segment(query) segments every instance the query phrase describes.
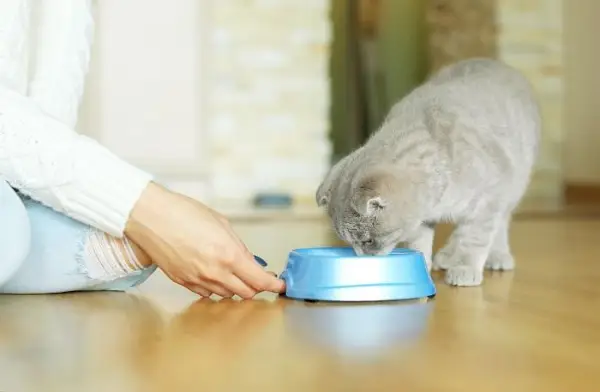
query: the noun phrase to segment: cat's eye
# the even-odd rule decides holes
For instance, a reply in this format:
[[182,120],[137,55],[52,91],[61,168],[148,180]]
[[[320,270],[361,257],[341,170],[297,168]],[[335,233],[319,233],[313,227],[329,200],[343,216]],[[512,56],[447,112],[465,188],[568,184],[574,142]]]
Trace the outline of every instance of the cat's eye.
[[363,241],[363,244],[366,245],[371,245],[375,242],[374,241],[373,239],[371,239]]

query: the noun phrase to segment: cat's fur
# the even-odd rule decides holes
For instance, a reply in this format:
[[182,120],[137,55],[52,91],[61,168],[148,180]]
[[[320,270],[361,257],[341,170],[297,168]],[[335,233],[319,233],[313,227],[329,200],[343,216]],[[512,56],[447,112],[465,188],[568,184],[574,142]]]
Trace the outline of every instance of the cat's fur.
[[508,233],[511,215],[526,190],[537,155],[540,136],[540,119],[539,110],[528,81],[514,69],[497,61],[488,59],[469,59],[446,67],[395,105],[378,131],[361,147],[338,162],[326,176],[316,193],[317,203],[326,208],[338,236],[350,244],[358,254],[388,254],[399,241],[424,253],[430,269],[434,224],[441,221],[454,222],[456,227],[448,242],[433,259],[433,269],[446,269],[446,282],[451,285],[469,286],[482,284],[484,267],[496,270],[508,270],[515,267],[508,241]]

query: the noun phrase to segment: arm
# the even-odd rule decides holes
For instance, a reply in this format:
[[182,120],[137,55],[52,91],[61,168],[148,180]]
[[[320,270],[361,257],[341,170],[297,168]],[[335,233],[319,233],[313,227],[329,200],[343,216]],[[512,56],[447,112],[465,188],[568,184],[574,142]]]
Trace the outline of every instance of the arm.
[[[42,2],[36,5],[40,14],[48,13],[54,22],[38,26],[38,33],[46,39],[46,50],[38,51],[34,59],[29,59],[28,34],[30,6],[32,2],[24,0],[1,0],[0,5],[0,176],[22,192],[66,215],[118,237],[124,234],[148,254],[147,262],[153,261],[173,280],[202,295],[219,294],[225,296],[237,294],[247,299],[262,290],[281,292],[285,284],[256,265],[251,254],[235,233],[225,218],[201,203],[152,184],[150,176],[121,160],[96,142],[71,130],[76,111],[74,95],[81,94],[89,49],[88,28],[93,24],[89,14],[90,1],[71,1],[69,12],[51,13],[57,8]],[[31,60],[38,75],[28,84]],[[65,25],[69,21],[77,26]]]
[[89,138],[77,134],[62,123],[46,115],[29,99],[16,92],[0,87],[0,173],[11,185],[35,199],[71,217],[118,237],[126,235],[137,245],[174,281],[204,296],[214,293],[227,297],[237,294],[244,298],[250,298],[260,291],[283,292],[285,284],[258,266],[250,252],[234,232],[226,218],[201,203],[153,184],[149,175],[126,163]]
[[118,237],[122,237],[130,212],[151,179],[150,175],[123,161],[96,142],[89,138],[78,134],[58,120],[46,115],[28,98],[10,89],[0,86],[0,173],[13,187],[18,188],[21,192],[46,205],[73,218]]

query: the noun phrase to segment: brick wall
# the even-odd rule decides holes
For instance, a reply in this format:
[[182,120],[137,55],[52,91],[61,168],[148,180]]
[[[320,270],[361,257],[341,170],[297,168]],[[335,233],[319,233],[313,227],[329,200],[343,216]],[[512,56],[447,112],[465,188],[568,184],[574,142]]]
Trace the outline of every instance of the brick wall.
[[209,73],[206,78],[210,84],[208,103],[209,120],[208,127],[211,155],[210,180],[212,197],[219,202],[242,204],[249,200],[255,192],[270,190],[290,192],[299,202],[313,203],[314,191],[328,168],[331,148],[329,140],[329,103],[330,99],[328,67],[331,32],[328,0],[219,0],[212,2],[210,34],[211,56]]
[[[329,104],[330,98],[328,68],[331,34],[328,0],[228,0],[212,2],[210,38],[211,53],[209,80],[211,84],[208,105],[210,120],[208,126],[211,153],[210,182],[214,199],[228,203],[244,203],[256,192],[267,190],[288,191],[301,202],[311,203],[314,191],[328,167],[331,148],[329,140]],[[496,56],[519,69],[530,79],[538,95],[543,113],[544,126],[541,154],[527,198],[530,206],[547,208],[559,205],[562,191],[561,148],[563,141],[563,127],[562,0],[429,0],[428,23],[431,31],[429,47],[433,69],[461,58],[476,56]]]
[[461,59],[475,56],[496,57],[515,67],[526,75],[531,82],[539,100],[544,124],[540,156],[533,177],[532,182],[523,204],[523,209],[553,209],[559,206],[562,200],[562,174],[563,116],[564,74],[562,57],[563,51],[562,0],[430,0],[428,4],[428,24],[431,30],[429,45],[432,70]]
[[466,58],[477,57],[495,57],[497,48],[496,7],[496,0],[427,0],[427,8],[426,12],[429,35],[428,54],[430,66],[430,72],[434,72],[444,66]]
[[540,155],[527,197],[526,204],[528,208],[540,207],[545,208],[554,208],[559,206],[562,201],[563,160],[561,151],[564,139],[563,134],[564,94],[563,39],[563,7],[562,0],[497,0],[498,30],[498,57],[523,72],[528,77],[536,91],[542,111],[543,131]]

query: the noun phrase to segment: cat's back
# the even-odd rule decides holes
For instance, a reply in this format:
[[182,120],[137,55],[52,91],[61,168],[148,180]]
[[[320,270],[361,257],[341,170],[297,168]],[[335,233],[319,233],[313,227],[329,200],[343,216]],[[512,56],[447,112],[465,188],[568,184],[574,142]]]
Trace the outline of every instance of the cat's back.
[[[444,68],[394,106],[390,112],[381,129],[371,138],[367,151],[371,151],[371,155],[384,156],[421,157],[424,151],[432,151],[436,161],[445,162],[454,172],[467,173],[481,183],[490,178],[526,177],[536,159],[539,143],[541,122],[538,108],[533,92],[527,79],[515,69],[498,61],[486,59],[472,59],[459,62]],[[476,162],[478,169],[469,169]]]
[[487,80],[494,79],[503,78],[512,83],[521,83],[527,81],[518,71],[504,63],[497,60],[485,58],[474,58],[457,62],[442,68],[430,77],[425,83],[438,85],[450,82],[451,83],[459,81]]
[[488,59],[473,59],[460,62],[443,69],[426,84],[424,91],[425,107],[436,107],[453,116],[458,126],[482,132],[482,138],[487,134],[498,143],[504,142],[509,144],[535,150],[538,142],[541,122],[539,110],[535,96],[530,84],[526,77],[515,69],[499,61]]
[[[500,143],[523,144],[534,147],[538,143],[540,128],[539,108],[529,82],[520,72],[501,62],[490,59],[471,59],[459,62],[441,69],[426,82],[393,107],[386,121],[394,121],[403,128],[408,124],[420,124],[431,125],[451,123],[464,131],[481,132],[481,137],[486,135]],[[433,138],[440,137],[445,138],[449,135],[431,129]]]
[[485,109],[491,109],[492,113],[498,110],[506,109],[508,105],[514,105],[526,103],[535,103],[535,99],[529,82],[524,75],[515,69],[499,61],[491,59],[468,59],[442,68],[405,100],[425,106],[429,103],[439,105],[453,105],[467,107],[474,106],[493,105]]
[[490,124],[497,122],[524,120],[515,115],[532,118],[536,118],[538,110],[534,94],[529,82],[524,75],[515,69],[499,61],[488,59],[472,59],[459,62],[442,69],[422,86],[418,99],[424,107],[433,105],[445,107],[459,115],[484,115]]

